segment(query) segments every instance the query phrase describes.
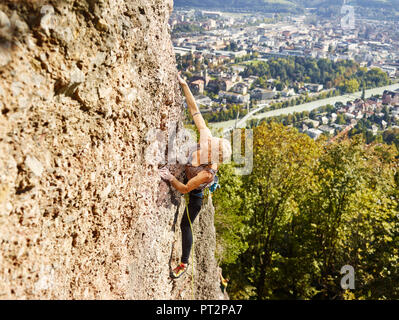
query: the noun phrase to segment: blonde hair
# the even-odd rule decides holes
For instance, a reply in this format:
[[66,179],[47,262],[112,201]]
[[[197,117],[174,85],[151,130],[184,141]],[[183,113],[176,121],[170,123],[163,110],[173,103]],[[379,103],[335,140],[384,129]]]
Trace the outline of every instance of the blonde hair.
[[[212,160],[217,159],[216,163],[222,163],[229,162],[231,157],[232,151],[231,145],[229,140],[222,138],[213,137],[211,143],[212,147]],[[214,155],[218,155],[215,158]]]

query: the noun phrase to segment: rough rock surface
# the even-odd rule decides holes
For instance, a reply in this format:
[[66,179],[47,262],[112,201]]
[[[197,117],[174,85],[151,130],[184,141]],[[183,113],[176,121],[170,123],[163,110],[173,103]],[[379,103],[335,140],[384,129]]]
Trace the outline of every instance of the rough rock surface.
[[[185,200],[159,179],[157,167],[145,161],[145,151],[150,143],[145,137],[150,128],[159,128],[166,132],[175,124],[181,129],[182,104],[168,22],[173,4],[171,0],[48,0],[2,0],[0,4],[0,287],[0,299],[192,299],[191,269],[182,280],[175,281],[169,278],[170,269],[176,265],[181,250],[179,224]],[[196,233],[194,295],[196,299],[222,299],[219,287],[217,266],[214,258],[215,238],[212,203],[209,199],[194,226]]]

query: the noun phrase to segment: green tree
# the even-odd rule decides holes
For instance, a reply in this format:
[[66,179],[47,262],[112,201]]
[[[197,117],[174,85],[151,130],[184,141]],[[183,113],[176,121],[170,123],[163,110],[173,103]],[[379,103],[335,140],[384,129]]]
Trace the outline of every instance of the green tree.
[[[328,143],[322,138],[316,142],[305,135],[275,122],[282,121],[283,117],[267,118],[259,127],[254,129],[254,169],[249,176],[234,176],[231,166],[221,167],[223,189],[216,192],[214,198],[217,215],[215,219],[218,232],[218,254],[225,274],[230,278],[229,295],[235,299],[399,299],[399,193],[398,152],[393,145],[389,146],[382,143],[382,135],[374,144],[366,145],[360,134],[339,142]],[[343,291],[340,285],[340,268],[348,264],[356,269],[356,291]],[[397,137],[387,133],[386,138],[393,141]]]
[[[296,197],[300,195],[306,183],[306,177],[311,177],[311,169],[318,149],[314,141],[305,135],[299,135],[296,130],[272,123],[268,125],[263,125],[255,129],[254,136],[254,169],[251,175],[243,177],[244,200],[242,210],[246,212],[246,224],[251,227],[246,239],[249,248],[241,255],[236,269],[240,274],[245,275],[243,283],[238,284],[248,292],[248,288],[255,288],[253,293],[257,299],[269,298],[268,285],[268,280],[273,271],[273,265],[275,257],[274,244],[279,237],[281,229],[293,216],[296,211],[294,203]],[[238,290],[235,297],[239,297],[243,290]]]
[[349,79],[351,80],[346,80],[342,83],[340,84],[339,88],[342,92],[353,93],[358,91],[360,86],[359,82],[355,79]]
[[220,166],[222,167],[218,169],[219,183],[222,187],[216,190],[212,197],[215,204],[215,226],[217,231],[218,243],[216,254],[219,261],[223,261],[224,264],[229,264],[234,262],[242,252],[246,249],[247,245],[244,240],[243,236],[245,232],[245,227],[243,223],[243,220],[245,216],[241,210],[243,201],[242,194],[242,181],[239,176],[235,175],[233,164]]

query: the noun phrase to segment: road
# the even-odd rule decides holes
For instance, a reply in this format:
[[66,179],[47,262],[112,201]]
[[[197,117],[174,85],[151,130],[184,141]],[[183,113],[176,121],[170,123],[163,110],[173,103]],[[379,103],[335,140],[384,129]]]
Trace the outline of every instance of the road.
[[[328,104],[335,105],[336,102],[341,102],[345,104],[349,101],[351,101],[361,97],[363,93],[361,91],[351,94],[346,94],[341,96],[324,99],[308,103],[286,108],[274,110],[254,115],[254,113],[260,111],[255,110],[241,119],[237,123],[237,128],[241,128],[245,127],[247,120],[254,119],[260,120],[265,118],[283,115],[291,114],[295,112],[311,111],[320,107]],[[373,96],[371,95],[382,94],[386,90],[394,90],[399,89],[399,82],[391,85],[367,90],[365,94],[366,98]],[[223,121],[225,122],[209,123],[210,127],[217,130],[219,129],[223,129],[223,132],[227,132],[231,130],[235,127],[236,120]],[[262,109],[267,105],[258,105]]]
[[269,106],[269,104],[260,104],[257,108],[251,111],[236,123],[235,119],[234,121],[234,125],[230,127],[225,129],[224,132],[230,131],[231,130],[235,128],[233,127],[238,127],[238,128],[242,125],[246,126],[245,125],[245,123],[251,116]]

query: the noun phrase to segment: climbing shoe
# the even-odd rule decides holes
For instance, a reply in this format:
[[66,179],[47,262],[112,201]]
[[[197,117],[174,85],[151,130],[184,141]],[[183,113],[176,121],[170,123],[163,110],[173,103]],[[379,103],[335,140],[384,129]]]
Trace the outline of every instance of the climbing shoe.
[[187,270],[187,265],[181,263],[172,271],[171,276],[176,279],[181,277]]

